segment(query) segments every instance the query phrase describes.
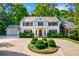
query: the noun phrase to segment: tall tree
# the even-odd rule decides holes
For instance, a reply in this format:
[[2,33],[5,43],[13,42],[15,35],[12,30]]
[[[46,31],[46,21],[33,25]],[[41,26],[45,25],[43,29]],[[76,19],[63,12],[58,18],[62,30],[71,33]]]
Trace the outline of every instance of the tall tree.
[[7,22],[6,18],[6,14],[4,9],[1,3],[0,5],[0,35],[5,34],[5,29],[7,24],[6,20]]
[[32,16],[52,16],[59,15],[59,10],[56,8],[57,4],[53,3],[46,3],[48,4],[44,3],[40,4],[41,3],[37,4],[36,3],[36,8],[35,9],[32,13]]
[[77,30],[76,34],[78,35],[78,40],[79,38],[79,3],[73,3],[75,4],[70,4],[68,5],[70,10],[73,11],[72,6],[75,10],[74,9],[74,14],[72,11],[73,15],[71,13],[70,17],[74,18],[71,20],[74,20],[76,25],[77,25],[77,29],[75,30]]
[[76,3],[76,5],[75,3],[76,9],[74,17],[77,27],[78,38],[79,40],[79,3]]
[[60,10],[60,13],[59,18],[62,19],[62,18],[67,19],[68,13],[68,11],[66,10]]
[[74,4],[75,5],[74,3],[68,3],[66,6],[68,10],[67,16],[67,20],[69,20],[73,21],[74,19],[75,8]]
[[19,24],[19,21],[25,16],[29,16],[29,14],[27,10],[23,4],[5,4],[4,8],[7,10],[7,15],[9,18],[9,19],[10,24]]

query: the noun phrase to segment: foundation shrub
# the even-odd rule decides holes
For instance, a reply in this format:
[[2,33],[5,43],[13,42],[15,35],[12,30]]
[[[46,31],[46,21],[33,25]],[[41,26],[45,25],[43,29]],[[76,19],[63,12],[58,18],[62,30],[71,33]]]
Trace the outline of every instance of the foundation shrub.
[[20,32],[19,37],[21,38],[25,38],[26,37],[26,33],[22,32]]
[[30,37],[33,38],[34,37],[34,33],[30,33]]

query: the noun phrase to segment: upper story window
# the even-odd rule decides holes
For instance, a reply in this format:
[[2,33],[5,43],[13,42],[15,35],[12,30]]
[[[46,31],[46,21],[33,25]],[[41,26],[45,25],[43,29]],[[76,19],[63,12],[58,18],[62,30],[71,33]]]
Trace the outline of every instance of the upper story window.
[[59,24],[56,22],[48,22],[48,26],[57,26]]
[[38,22],[38,26],[43,26],[43,22]]
[[31,22],[23,22],[23,26],[32,26],[34,24]]

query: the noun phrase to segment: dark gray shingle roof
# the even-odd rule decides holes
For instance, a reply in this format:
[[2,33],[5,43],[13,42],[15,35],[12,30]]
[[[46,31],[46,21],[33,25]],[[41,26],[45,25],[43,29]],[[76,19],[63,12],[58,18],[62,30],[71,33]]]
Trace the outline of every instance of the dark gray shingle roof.
[[70,29],[68,28],[72,29],[76,28],[76,26],[74,22],[68,21],[62,21],[63,26],[68,29]]

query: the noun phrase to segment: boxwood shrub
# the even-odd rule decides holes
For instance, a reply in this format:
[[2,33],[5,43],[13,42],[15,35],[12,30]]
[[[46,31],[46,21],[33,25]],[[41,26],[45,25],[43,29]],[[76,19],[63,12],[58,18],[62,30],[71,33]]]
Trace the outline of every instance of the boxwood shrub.
[[34,38],[31,40],[36,41],[38,40],[38,38]]
[[44,41],[45,47],[48,47],[48,45],[47,41]]
[[50,39],[48,41],[47,39],[48,45],[48,46],[52,47],[56,47],[56,42],[55,44],[54,40]]
[[33,38],[31,42],[33,44],[35,44],[38,39],[39,38]]
[[35,45],[37,45],[35,46],[39,49],[44,49],[45,47],[44,41],[42,40],[37,40]]
[[30,37],[33,38],[34,37],[34,33],[30,33]]
[[26,37],[26,33],[20,32],[19,37],[21,38],[25,38]]

